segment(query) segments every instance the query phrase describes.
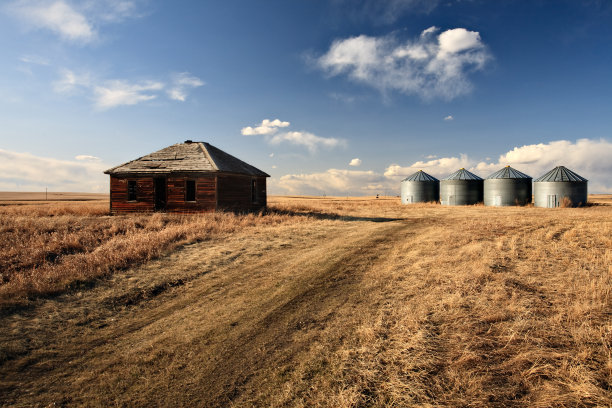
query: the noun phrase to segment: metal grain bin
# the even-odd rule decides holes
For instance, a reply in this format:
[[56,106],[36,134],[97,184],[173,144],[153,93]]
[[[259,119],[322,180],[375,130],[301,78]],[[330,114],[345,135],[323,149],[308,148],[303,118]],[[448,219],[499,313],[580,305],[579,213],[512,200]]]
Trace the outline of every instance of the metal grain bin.
[[558,166],[553,169],[542,176],[534,180],[534,203],[536,207],[541,207],[552,208],[561,206],[566,200],[566,205],[577,206],[583,205],[587,203],[587,186],[588,180],[582,177],[563,166]]
[[437,202],[439,199],[440,184],[439,180],[421,170],[420,170],[401,181],[401,204],[409,204],[421,202]]
[[484,181],[484,204],[488,206],[502,206],[525,205],[530,203],[532,199],[532,177],[529,176],[509,166],[507,166],[487,177]]
[[440,181],[440,199],[442,205],[472,205],[483,201],[483,179],[463,168]]

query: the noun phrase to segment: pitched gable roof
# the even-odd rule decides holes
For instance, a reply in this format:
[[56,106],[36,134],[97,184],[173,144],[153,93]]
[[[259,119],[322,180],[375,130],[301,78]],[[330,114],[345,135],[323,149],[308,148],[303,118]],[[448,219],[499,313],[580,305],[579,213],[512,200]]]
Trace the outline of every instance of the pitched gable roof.
[[185,143],[176,144],[107,170],[103,173],[114,175],[126,175],[131,173],[148,174],[219,172],[233,173],[264,177],[270,177],[266,173],[243,161],[207,143],[186,141]]

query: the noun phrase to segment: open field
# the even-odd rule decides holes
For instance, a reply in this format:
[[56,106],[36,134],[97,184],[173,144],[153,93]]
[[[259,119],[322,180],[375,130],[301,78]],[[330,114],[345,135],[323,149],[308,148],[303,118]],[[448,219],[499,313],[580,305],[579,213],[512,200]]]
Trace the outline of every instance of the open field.
[[22,202],[35,201],[109,201],[109,194],[91,193],[82,193],[60,192],[50,192],[46,193],[44,192],[0,192],[0,203],[7,201],[15,202],[14,201]]
[[0,205],[2,279],[0,301],[0,405],[17,406],[318,406],[349,407],[376,406],[610,406],[612,402],[612,196],[589,197],[595,205],[574,209],[447,207],[427,204],[401,207],[397,198],[271,197],[269,214],[238,215],[221,213],[197,216],[150,215],[107,217],[107,202]]

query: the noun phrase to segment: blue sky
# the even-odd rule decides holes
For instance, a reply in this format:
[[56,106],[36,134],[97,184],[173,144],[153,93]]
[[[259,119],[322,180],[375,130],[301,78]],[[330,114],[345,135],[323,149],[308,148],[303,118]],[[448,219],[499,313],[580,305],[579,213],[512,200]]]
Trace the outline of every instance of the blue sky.
[[556,165],[566,165],[590,180],[590,192],[612,192],[612,3],[607,1],[361,0],[255,1],[51,0],[9,0],[0,5],[0,190],[108,191],[108,179],[100,171],[186,139],[206,141],[270,173],[270,193],[346,195],[397,193],[400,179],[421,168],[440,178],[464,166],[484,177],[508,163],[536,178]]

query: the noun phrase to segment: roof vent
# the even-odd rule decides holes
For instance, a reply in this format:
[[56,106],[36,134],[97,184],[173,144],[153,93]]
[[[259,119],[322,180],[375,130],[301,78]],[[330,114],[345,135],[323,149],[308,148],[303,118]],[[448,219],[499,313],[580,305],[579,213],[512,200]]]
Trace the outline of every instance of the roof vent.
[[190,144],[194,142],[191,140],[185,140],[184,144],[185,143],[186,144]]

